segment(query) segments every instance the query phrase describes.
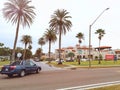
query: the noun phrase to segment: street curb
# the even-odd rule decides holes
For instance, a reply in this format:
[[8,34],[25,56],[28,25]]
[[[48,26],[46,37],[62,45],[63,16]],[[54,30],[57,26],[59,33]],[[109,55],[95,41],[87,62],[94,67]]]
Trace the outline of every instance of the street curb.
[[68,69],[75,70],[78,68],[76,67],[64,67],[64,69]]
[[95,67],[97,66],[88,67],[76,66],[69,66],[67,67],[62,67],[65,69],[75,70],[78,69],[93,69],[97,68],[95,69],[99,68],[97,69],[102,68],[113,68],[120,67],[120,66],[99,66]]

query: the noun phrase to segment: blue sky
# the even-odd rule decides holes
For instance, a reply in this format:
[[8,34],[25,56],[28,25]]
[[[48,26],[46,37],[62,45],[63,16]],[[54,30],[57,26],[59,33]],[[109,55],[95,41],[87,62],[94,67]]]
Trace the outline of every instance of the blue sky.
[[[63,35],[62,40],[62,47],[75,46],[77,43],[78,45],[78,39],[75,37],[77,33],[82,32],[84,35],[85,39],[82,43],[82,45],[84,45],[88,46],[89,42],[88,43],[89,37],[88,39],[89,31],[89,25],[92,24],[92,23],[103,10],[107,8],[111,8],[103,13],[103,14],[96,22],[92,27],[92,33],[91,31],[92,36],[92,40],[91,43],[93,47],[98,47],[98,35],[94,34],[97,29],[104,29],[106,34],[104,36],[102,39],[101,44],[103,46],[112,46],[113,49],[117,49],[120,48],[119,38],[120,38],[119,32],[120,28],[120,0],[32,0],[31,6],[32,5],[36,8],[35,10],[36,16],[33,23],[30,28],[26,27],[24,28],[20,27],[19,35],[17,45],[17,47],[23,47],[24,49],[24,45],[20,42],[22,35],[31,35],[32,37],[33,42],[32,47],[33,47],[32,51],[35,52],[36,49],[40,47],[40,45],[38,45],[38,39],[43,36],[44,32],[45,32],[49,25],[48,22],[50,21],[51,17],[55,10],[60,9],[66,9],[69,13],[69,14],[72,18],[70,19],[73,25],[71,28],[71,30],[65,35]],[[7,47],[13,48],[13,46],[15,35],[16,26],[11,24],[11,22],[7,22],[3,16],[3,14],[1,10],[4,6],[4,3],[8,0],[0,0],[0,28],[1,26],[0,33],[0,42],[4,43]],[[54,52],[57,47],[58,49],[58,40],[57,42],[52,44],[52,52]],[[48,42],[47,44],[43,46],[43,52],[47,53],[48,51]]]

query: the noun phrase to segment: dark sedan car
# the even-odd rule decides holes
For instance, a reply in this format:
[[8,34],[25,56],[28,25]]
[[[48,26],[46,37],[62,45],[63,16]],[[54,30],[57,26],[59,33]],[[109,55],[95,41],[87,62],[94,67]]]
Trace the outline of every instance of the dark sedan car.
[[41,71],[41,67],[34,63],[34,61],[30,60],[22,60],[20,61],[16,61],[9,65],[4,65],[1,70],[1,74],[4,74],[9,76],[7,77],[12,77],[12,76],[17,74],[18,75],[21,77],[22,77],[29,73],[35,73],[33,72],[38,73]]

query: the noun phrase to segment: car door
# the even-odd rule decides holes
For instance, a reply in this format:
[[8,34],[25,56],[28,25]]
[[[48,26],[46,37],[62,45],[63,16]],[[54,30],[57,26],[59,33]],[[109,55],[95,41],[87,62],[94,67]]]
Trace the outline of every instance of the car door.
[[33,72],[37,70],[37,68],[36,64],[31,61],[30,60],[31,71]]
[[27,73],[30,73],[32,71],[32,67],[29,60],[26,60],[25,63],[25,68]]

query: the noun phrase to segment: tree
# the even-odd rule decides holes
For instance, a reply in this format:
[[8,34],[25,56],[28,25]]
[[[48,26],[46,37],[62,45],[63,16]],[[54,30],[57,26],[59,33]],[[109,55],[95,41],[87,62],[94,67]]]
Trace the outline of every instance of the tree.
[[100,56],[101,58],[100,53],[100,46],[101,40],[105,33],[106,32],[102,29],[97,29],[99,30],[96,30],[95,34],[98,34],[99,44],[99,60],[98,64],[102,64],[101,63]]
[[14,43],[12,55],[12,60],[16,59],[15,58],[15,50],[17,42],[19,30],[20,24],[24,27],[26,26],[30,26],[29,27],[31,26],[29,25],[33,23],[33,19],[35,15],[34,10],[33,12],[34,7],[29,5],[29,3],[32,1],[28,0],[7,0],[9,1],[4,4],[6,6],[3,8],[3,12],[4,16],[7,20],[12,22],[12,24],[16,24],[17,25],[16,28],[16,33]]
[[70,13],[66,11],[68,10],[61,9],[63,10],[61,10],[57,9],[52,16],[50,22],[49,23],[50,25],[49,26],[56,31],[57,34],[58,32],[59,36],[59,60],[58,64],[62,64],[61,59],[61,36],[62,34],[66,34],[67,30],[69,31],[72,25],[71,21],[68,19],[72,17],[67,15]]
[[[78,38],[79,45],[80,44],[82,43],[82,39],[84,39],[84,34],[80,32],[76,35],[76,38]],[[80,56],[78,56],[78,64],[80,64]]]
[[0,43],[0,47],[3,47],[4,45],[4,43]]
[[49,55],[49,59],[50,59],[51,47],[51,43],[56,41],[57,39],[57,37],[55,31],[52,29],[47,29],[47,30],[44,34],[44,35],[46,42],[49,42],[49,53],[48,51]]
[[69,60],[73,60],[73,57],[76,55],[72,52],[69,52],[68,55],[68,57],[72,58]]
[[41,45],[41,50],[42,48],[42,46],[45,45],[45,40],[42,36],[38,41],[38,44]]
[[22,41],[24,45],[25,44],[24,52],[23,57],[23,61],[25,58],[26,50],[27,44],[31,44],[32,43],[32,39],[31,36],[27,35],[23,35],[21,41],[21,43]]
[[38,48],[35,53],[35,57],[38,57],[40,59],[42,53],[42,49],[40,48]]
[[30,59],[32,56],[32,52],[28,49],[26,49],[25,59]]
[[84,39],[84,34],[80,32],[80,34],[79,32],[76,36],[76,38],[80,39],[78,40],[79,44],[81,44],[83,39]]
[[28,49],[31,50],[32,49],[32,45],[29,44]]
[[0,48],[0,56],[10,56],[11,52],[10,48],[8,47],[2,47],[4,48]]

